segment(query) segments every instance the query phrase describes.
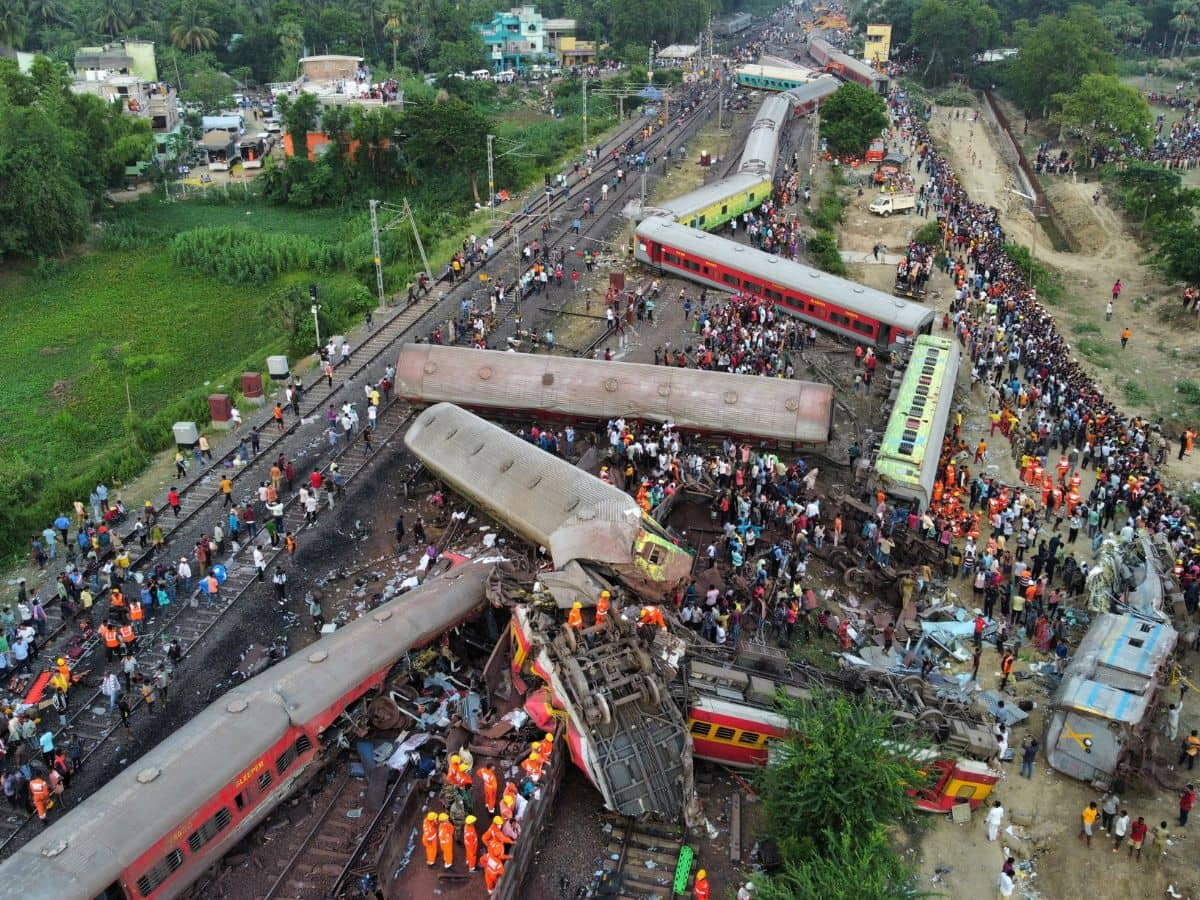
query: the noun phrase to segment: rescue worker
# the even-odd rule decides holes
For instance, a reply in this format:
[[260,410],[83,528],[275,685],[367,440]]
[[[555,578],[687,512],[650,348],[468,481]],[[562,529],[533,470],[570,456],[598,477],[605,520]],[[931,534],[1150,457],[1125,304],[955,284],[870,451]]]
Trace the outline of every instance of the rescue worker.
[[426,852],[427,864],[431,867],[435,865],[438,846],[438,816],[436,812],[430,811],[423,822],[422,835],[422,842]]
[[535,784],[540,780],[542,772],[541,755],[536,752],[532,752],[521,764],[521,768],[525,773]]
[[117,632],[109,620],[106,620],[98,629],[105,646],[106,661],[112,662],[116,659],[119,643]]
[[461,761],[459,755],[455,754],[450,757],[447,770],[445,777],[445,781],[453,786],[462,787],[461,780],[460,766]]
[[489,852],[485,860],[484,870],[485,878],[485,883],[489,896],[495,891],[499,878],[503,875],[504,871],[503,856],[498,856]]
[[654,605],[650,605],[642,608],[639,620],[639,624],[645,626],[653,625],[665,629],[666,625],[664,618],[660,609]]
[[140,600],[133,600],[129,606],[129,620],[136,634],[141,635],[145,616],[145,611]]
[[110,613],[114,615],[118,621],[123,621],[127,610],[124,595],[118,587],[113,587],[110,593]]
[[477,868],[479,837],[475,825],[477,818],[473,815],[468,815],[465,820],[463,830],[463,841],[468,871],[475,872]]
[[485,804],[489,813],[494,815],[496,811],[498,781],[495,772],[490,768],[486,767],[482,767],[476,770],[476,774],[480,779],[484,795]]
[[454,825],[450,822],[448,813],[441,813],[438,817],[437,840],[441,850],[445,869],[450,869],[453,864],[455,830]]
[[505,835],[502,830],[504,822],[502,816],[494,816],[492,824],[483,835],[483,842],[489,854],[504,859],[504,843],[512,843],[512,839]]
[[124,655],[132,655],[136,650],[137,638],[134,627],[130,624],[125,624],[120,627],[118,634],[120,642],[123,648]]
[[59,657],[56,661],[56,667],[57,671],[66,681],[68,686],[71,682],[71,671],[66,659],[63,657]]
[[601,592],[600,596],[597,602],[596,608],[595,623],[596,627],[601,627],[606,621],[610,603],[610,592],[606,590]]
[[710,900],[711,896],[711,887],[707,877],[706,870],[701,869],[697,871],[693,889],[693,896],[694,900]]
[[1010,650],[1005,653],[1001,663],[1001,668],[1002,676],[999,688],[1002,692],[1006,688],[1009,679],[1012,673],[1015,657],[1012,651]]
[[29,783],[30,796],[35,808],[39,820],[46,824],[48,810],[50,806],[50,788],[47,781],[38,773]]
[[567,624],[568,628],[572,628],[579,630],[583,630],[582,606],[581,602],[576,601],[573,605],[568,615]]

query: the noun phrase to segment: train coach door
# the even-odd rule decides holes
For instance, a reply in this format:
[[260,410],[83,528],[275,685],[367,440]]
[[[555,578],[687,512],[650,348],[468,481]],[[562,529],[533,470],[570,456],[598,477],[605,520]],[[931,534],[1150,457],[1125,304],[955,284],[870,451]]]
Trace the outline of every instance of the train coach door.
[[661,245],[657,242],[649,240],[645,240],[643,244],[644,250],[650,261],[656,265],[661,265]]
[[119,882],[115,882],[100,894],[96,895],[94,900],[128,900],[128,896],[124,889]]

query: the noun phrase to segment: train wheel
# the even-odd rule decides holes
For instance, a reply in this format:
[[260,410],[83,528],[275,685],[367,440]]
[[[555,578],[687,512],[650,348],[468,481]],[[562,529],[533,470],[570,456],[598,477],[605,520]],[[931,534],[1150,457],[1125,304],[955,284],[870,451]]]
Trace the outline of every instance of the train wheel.
[[605,697],[601,695],[596,695],[595,700],[595,708],[599,714],[600,721],[605,725],[611,724],[612,718],[610,707]]
[[656,707],[661,705],[661,693],[657,683],[653,678],[647,677],[643,679],[643,692],[647,702]]

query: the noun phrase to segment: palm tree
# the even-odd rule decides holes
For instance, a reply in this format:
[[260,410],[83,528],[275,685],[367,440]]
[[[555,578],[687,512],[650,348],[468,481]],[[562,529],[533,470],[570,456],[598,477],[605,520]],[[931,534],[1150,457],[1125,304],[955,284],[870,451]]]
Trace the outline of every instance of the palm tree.
[[100,0],[93,24],[96,30],[114,37],[129,27],[133,15],[125,0]]
[[68,18],[64,7],[60,0],[27,0],[26,10],[30,20],[42,25],[46,25],[57,22],[65,22]]
[[386,0],[384,11],[385,20],[384,25],[384,34],[390,41],[392,45],[392,68],[393,74],[397,67],[397,58],[398,48],[404,29],[403,23],[404,9],[401,0]]
[[293,71],[303,51],[304,45],[304,32],[300,25],[292,21],[284,21],[277,29],[281,49],[284,59],[285,71]]
[[1200,12],[1200,4],[1195,0],[1177,0],[1173,7],[1174,17],[1169,21],[1176,32],[1176,41],[1179,37],[1178,32],[1183,30],[1183,41],[1179,51],[1181,59],[1185,55],[1190,32],[1197,22],[1197,17]]
[[193,53],[213,47],[218,42],[218,35],[215,30],[198,22],[181,22],[172,28],[170,33],[172,45],[179,49],[189,50]]
[[0,0],[0,48],[8,48],[17,49],[23,46],[25,38],[28,32],[29,22],[23,0]]

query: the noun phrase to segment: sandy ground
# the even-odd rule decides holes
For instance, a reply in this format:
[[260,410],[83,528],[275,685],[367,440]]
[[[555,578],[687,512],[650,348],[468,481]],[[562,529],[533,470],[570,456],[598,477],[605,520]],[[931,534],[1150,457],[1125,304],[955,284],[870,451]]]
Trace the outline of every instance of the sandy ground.
[[[1159,340],[1187,348],[1193,336],[1176,334],[1150,310],[1134,312],[1130,299],[1147,294],[1162,296],[1165,289],[1155,273],[1141,264],[1141,252],[1107,204],[1092,205],[1094,185],[1054,184],[1070,215],[1078,216],[1089,252],[1080,255],[1055,251],[1044,233],[1038,235],[1037,256],[1063,273],[1066,298],[1054,313],[1069,336],[1078,322],[1094,323],[1114,346],[1112,370],[1091,366],[1105,388],[1122,397],[1117,383],[1135,377],[1156,395],[1169,394],[1179,366],[1168,355],[1151,349]],[[1032,876],[1018,882],[1018,896],[1054,900],[1095,896],[1161,896],[1172,883],[1181,894],[1200,897],[1200,878],[1190,856],[1192,839],[1178,829],[1165,857],[1145,854],[1140,864],[1112,851],[1112,842],[1099,832],[1090,850],[1077,837],[1080,810],[1099,796],[1091,787],[1059,776],[1040,760],[1032,781],[1018,777],[1016,763],[1006,765],[1006,775],[993,794],[1007,810],[1030,822],[1038,850]],[[954,898],[994,897],[996,878],[1008,845],[1018,859],[1030,855],[1036,844],[1005,833],[1001,842],[988,844],[980,812],[969,825],[955,825],[946,817],[930,820],[931,827],[901,841],[921,873],[922,887]],[[1031,244],[1031,222],[1019,199],[1008,193],[1012,183],[982,125],[963,119],[948,121],[938,112],[933,131],[973,196],[998,205],[1005,213],[1004,227],[1021,243]],[[865,211],[872,195],[868,189],[861,198],[852,193],[841,237],[842,249],[868,252],[875,243],[899,249],[926,220],[909,217],[878,218]],[[1176,824],[1175,792],[1141,787],[1126,798],[1131,816]],[[1015,695],[1038,704],[1028,721],[1014,731],[1013,745],[1028,733],[1040,737],[1048,691],[1035,679],[1017,681]],[[968,443],[986,430],[983,397],[976,392],[962,394]],[[891,288],[892,266],[867,264],[850,266],[853,278],[886,291]],[[939,274],[930,285],[929,306],[941,310],[948,308],[953,289],[949,279]],[[1103,321],[1103,307],[1113,281],[1120,276],[1125,287],[1118,314],[1110,324]],[[1011,454],[1001,450],[989,458],[989,470],[1011,482],[1016,480]],[[1178,464],[1172,456],[1168,474],[1185,483],[1198,477],[1194,459]],[[986,686],[997,684],[999,661],[989,647],[981,671]],[[1128,321],[1136,334],[1128,359],[1120,359],[1118,333]],[[1184,709],[1184,729],[1200,725],[1200,711],[1190,695]],[[960,581],[952,585],[964,604],[970,605],[970,585]],[[1016,667],[1020,671],[1040,656],[1035,653]]]

